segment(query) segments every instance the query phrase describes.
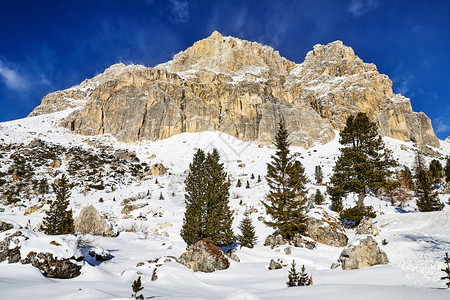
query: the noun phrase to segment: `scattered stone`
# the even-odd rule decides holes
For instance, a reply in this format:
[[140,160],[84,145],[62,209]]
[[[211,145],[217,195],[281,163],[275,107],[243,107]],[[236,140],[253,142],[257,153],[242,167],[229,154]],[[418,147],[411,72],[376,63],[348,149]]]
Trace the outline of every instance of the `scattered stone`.
[[345,270],[359,269],[377,265],[385,264],[389,263],[388,257],[384,251],[379,248],[377,243],[373,237],[369,236],[363,239],[359,239],[353,244],[344,249],[339,257],[338,262],[342,265],[342,269]]
[[0,232],[6,231],[12,229],[14,226],[11,224],[0,220]]
[[283,245],[287,244],[287,241],[283,239],[281,235],[279,234],[272,234],[267,237],[264,243],[264,246],[270,246],[272,249],[276,247],[276,246]]
[[236,252],[237,251],[233,249],[231,250],[230,250],[226,253],[227,257],[228,257],[233,260],[237,262],[240,262],[240,258],[237,256]]
[[43,207],[43,203],[41,204],[34,205],[30,207],[29,207],[25,210],[24,215],[28,215],[35,212]]
[[282,269],[282,265],[280,260],[274,261],[276,260],[272,259],[271,260],[269,264],[268,269],[271,270]]
[[95,258],[96,261],[105,261],[109,260],[111,256],[109,252],[109,251],[106,250],[102,248],[96,247],[89,250],[89,254],[90,256]]
[[241,163],[239,164],[238,165],[239,168],[244,168],[245,166],[245,164]]
[[154,164],[151,169],[151,175],[162,175],[166,174],[167,171],[163,164]]
[[356,234],[359,235],[371,235],[375,236],[379,235],[380,232],[377,226],[373,224],[373,223],[372,219],[368,218],[364,218],[357,227],[355,231]]
[[265,217],[263,216],[259,216],[258,219],[258,221],[264,221],[265,219]]
[[163,229],[173,227],[173,224],[172,224],[168,222],[162,222],[164,223],[159,223],[156,225],[160,227],[160,229]]
[[290,255],[292,252],[292,248],[290,247],[286,247],[284,250],[284,252],[288,255]]
[[51,165],[52,168],[59,168],[61,166],[61,162],[58,160],[54,160]]
[[186,266],[195,272],[199,271],[204,272],[213,272],[217,270],[223,270],[228,268],[230,264],[228,260],[222,251],[216,246],[213,243],[201,240],[188,247],[188,251],[181,255],[180,259],[180,263]]
[[327,245],[337,247],[342,247],[346,246],[348,242],[348,238],[344,232],[344,228],[338,220],[323,212],[320,213],[321,218],[320,219],[312,217],[309,217],[306,222],[308,236],[317,242]]
[[49,243],[55,246],[61,246],[61,244],[53,240],[54,241],[52,241]]
[[406,145],[402,144],[400,147],[401,150],[406,151],[408,150],[406,149],[408,149]]
[[136,266],[136,267],[140,267],[145,265],[145,263],[143,262],[138,262]]
[[74,226],[75,232],[80,232],[80,233],[96,235],[111,237],[115,237],[116,235],[111,228],[111,227],[92,205],[88,205],[83,208],[78,216],[74,220]]

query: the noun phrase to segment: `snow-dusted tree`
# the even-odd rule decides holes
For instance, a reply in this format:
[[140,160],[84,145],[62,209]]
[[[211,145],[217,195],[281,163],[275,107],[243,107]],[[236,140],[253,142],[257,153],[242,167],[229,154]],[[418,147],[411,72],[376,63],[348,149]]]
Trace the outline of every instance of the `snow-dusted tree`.
[[315,174],[314,172],[316,182],[317,184],[321,184],[323,180],[323,173],[322,169],[320,165],[316,165],[318,166],[315,166]]
[[296,264],[294,259],[291,264],[291,267],[289,271],[288,278],[288,282],[285,283],[289,286],[287,287],[290,287],[297,286],[299,282],[300,278],[299,274],[296,269]]
[[64,173],[61,178],[55,182],[52,186],[54,191],[56,195],[56,199],[51,202],[49,210],[46,213],[46,215],[43,220],[42,230],[47,234],[52,235],[67,234],[74,233],[74,228],[73,221],[72,212],[69,208],[71,191],[72,185],[68,181],[68,180]]
[[132,286],[132,290],[133,292],[132,297],[137,300],[143,300],[144,298],[144,296],[142,294],[138,295],[138,293],[144,289],[141,282],[141,276],[140,276],[133,282]]
[[278,131],[275,138],[276,153],[271,156],[272,162],[267,164],[267,174],[266,179],[269,186],[269,192],[266,196],[267,201],[261,201],[265,208],[267,213],[272,217],[272,221],[265,221],[265,224],[276,229],[285,239],[290,240],[297,234],[304,234],[306,229],[306,218],[304,214],[306,209],[305,184],[307,180],[304,174],[304,169],[300,161],[297,160],[295,155],[290,155],[288,136],[284,123],[280,121]]
[[437,191],[435,190],[432,177],[427,169],[419,169],[415,175],[415,196],[417,197],[416,201],[419,211],[423,212],[438,211],[443,210],[444,204],[440,202]]
[[315,194],[314,197],[314,203],[318,205],[320,205],[324,202],[325,198],[324,197],[319,189],[317,189]]
[[306,273],[306,269],[304,265],[303,264],[301,269],[300,276],[298,283],[298,286],[307,286],[312,285],[312,277],[310,276]]
[[390,168],[396,165],[389,150],[385,148],[384,144],[377,130],[376,124],[370,120],[365,113],[358,113],[357,115],[348,117],[345,128],[341,132],[339,142],[345,147],[341,148],[341,153],[333,169],[334,173],[330,179],[330,183],[328,187],[328,192],[336,201],[350,192],[358,193],[358,209],[364,209],[364,200],[366,196],[367,189],[376,190],[385,186],[388,182],[391,172]]
[[225,246],[230,244],[233,239],[233,232],[231,227],[233,219],[231,211],[229,207],[229,188],[230,184],[227,178],[227,173],[224,171],[223,164],[219,163],[220,156],[216,148],[206,155],[200,148],[195,154],[192,162],[189,167],[189,173],[185,182],[186,186],[185,203],[186,201],[186,209],[181,232],[181,236],[188,245],[192,245],[199,240],[205,239],[209,240],[218,246]]
[[441,277],[441,280],[447,280],[446,284],[449,289],[450,287],[450,259],[448,255],[448,251],[447,253],[446,251],[444,261],[446,265],[447,266],[443,269],[440,269],[447,274],[445,275],[447,276]]
[[241,231],[241,235],[238,235],[237,239],[239,242],[241,247],[253,248],[257,238],[255,233],[255,229],[252,223],[252,220],[248,211],[247,210],[244,214],[245,217],[242,220],[239,226],[239,228]]

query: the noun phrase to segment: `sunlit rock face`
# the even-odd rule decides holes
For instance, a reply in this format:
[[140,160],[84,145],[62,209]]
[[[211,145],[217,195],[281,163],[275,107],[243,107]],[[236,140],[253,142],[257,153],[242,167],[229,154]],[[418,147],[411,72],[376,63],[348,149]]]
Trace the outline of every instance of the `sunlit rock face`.
[[70,130],[84,135],[111,134],[122,141],[133,142],[142,139],[164,139],[182,132],[221,131],[245,141],[256,141],[261,144],[269,144],[273,142],[279,120],[283,120],[287,126],[292,144],[308,148],[317,143],[327,143],[334,138],[334,129],[342,129],[348,116],[360,112],[365,112],[377,123],[380,134],[405,141],[409,140],[439,147],[439,142],[434,133],[430,120],[425,114],[412,112],[410,100],[392,91],[392,83],[388,76],[379,73],[375,65],[365,63],[339,40],[326,45],[317,45],[307,54],[303,63],[297,64],[284,58],[270,47],[232,37],[225,37],[216,31],[211,36],[197,42],[191,47],[175,55],[173,60],[152,68],[136,65],[115,64],[104,72],[69,89],[52,93],[44,97],[41,104],[29,116],[33,116],[73,108],[75,110],[60,124]]

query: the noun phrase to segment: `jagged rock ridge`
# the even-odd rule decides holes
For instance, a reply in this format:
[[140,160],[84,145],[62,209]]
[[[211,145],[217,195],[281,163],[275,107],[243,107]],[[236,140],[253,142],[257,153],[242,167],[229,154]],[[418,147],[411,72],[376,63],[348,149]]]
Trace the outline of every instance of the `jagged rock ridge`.
[[131,142],[143,139],[163,139],[182,132],[221,131],[246,141],[255,140],[262,144],[272,143],[279,119],[285,120],[293,144],[307,148],[313,146],[317,142],[326,143],[334,138],[334,129],[342,129],[348,116],[360,111],[365,112],[377,122],[381,135],[438,146],[439,142],[434,133],[430,120],[424,113],[413,113],[409,99],[393,93],[392,83],[388,77],[379,73],[375,65],[365,63],[340,41],[333,42],[327,45],[317,45],[307,54],[304,62],[298,65],[282,57],[270,47],[232,37],[225,37],[215,31],[210,37],[197,42],[191,47],[175,55],[172,61],[150,68],[134,65],[126,66],[122,64],[113,65],[103,73],[75,87],[47,95],[30,116],[62,110],[68,108],[77,108],[62,122],[63,126],[77,133],[91,135],[110,133],[122,141]]

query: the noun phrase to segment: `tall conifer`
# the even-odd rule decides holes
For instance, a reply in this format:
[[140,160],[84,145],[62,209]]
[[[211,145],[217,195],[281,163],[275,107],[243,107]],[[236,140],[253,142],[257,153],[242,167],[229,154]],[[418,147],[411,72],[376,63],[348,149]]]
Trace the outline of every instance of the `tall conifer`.
[[267,201],[262,201],[267,213],[272,216],[272,221],[265,221],[265,224],[278,230],[281,235],[286,239],[290,240],[297,234],[304,234],[306,227],[305,223],[306,219],[304,214],[307,200],[305,196],[305,188],[306,178],[304,174],[304,169],[300,161],[296,160],[296,156],[290,154],[288,136],[284,123],[280,120],[279,129],[275,138],[276,154],[271,156],[272,162],[267,164],[267,174],[266,179],[270,189],[269,193],[266,196]]

